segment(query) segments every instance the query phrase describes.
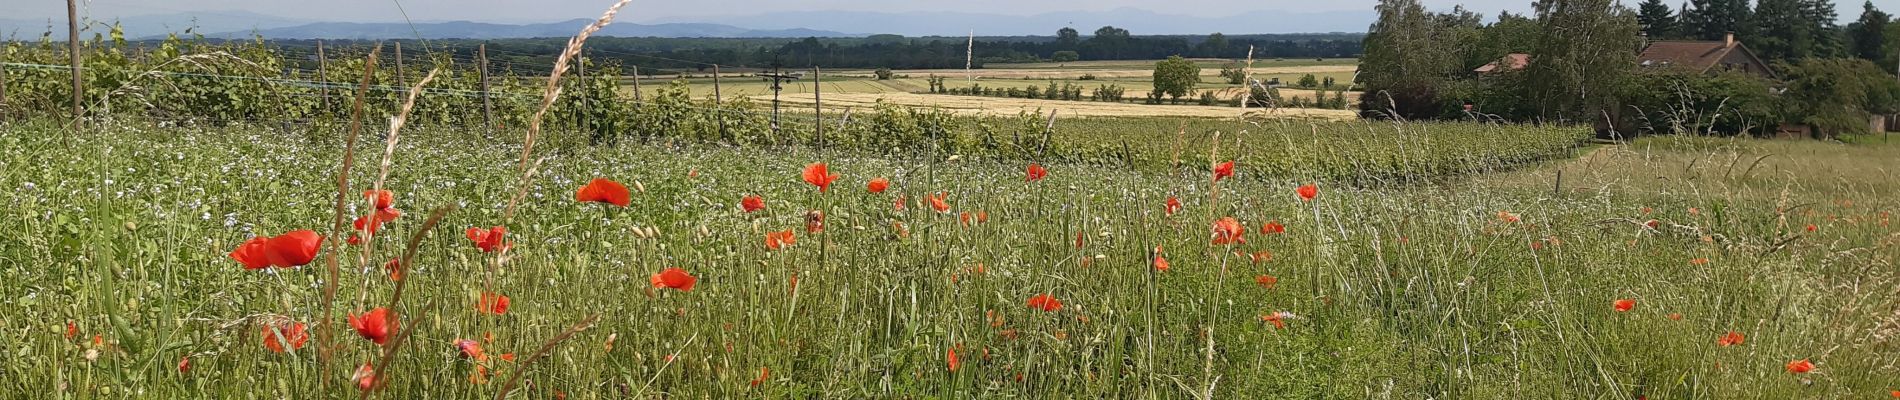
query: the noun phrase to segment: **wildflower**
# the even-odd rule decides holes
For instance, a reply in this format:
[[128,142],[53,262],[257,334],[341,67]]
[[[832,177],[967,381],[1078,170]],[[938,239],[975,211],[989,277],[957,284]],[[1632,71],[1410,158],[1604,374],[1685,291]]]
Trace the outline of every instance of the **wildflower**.
[[1215,222],[1212,228],[1212,239],[1214,245],[1245,244],[1244,236],[1245,230],[1235,218],[1231,217],[1225,217]]
[[1235,164],[1233,160],[1215,165],[1212,169],[1214,180],[1217,182],[1225,178],[1234,176],[1234,170]]
[[827,165],[823,162],[810,164],[803,169],[802,174],[803,180],[808,183],[819,188],[821,192],[827,191],[829,186],[840,176],[829,173]]
[[1652,219],[1646,221],[1643,225],[1650,229],[1657,229],[1660,225],[1660,221]]
[[366,198],[371,202],[374,209],[379,210],[387,209],[393,207],[393,192],[389,190],[368,190],[363,193]]
[[1266,223],[1261,227],[1260,232],[1263,235],[1280,234],[1285,232],[1285,226],[1277,220],[1273,220]]
[[499,315],[505,314],[510,305],[510,297],[491,292],[485,292],[480,295],[475,308],[480,313]]
[[281,353],[286,351],[286,343],[289,350],[301,349],[309,339],[305,323],[284,321],[272,326],[261,327],[265,347],[274,352]]
[[1511,223],[1516,223],[1521,221],[1521,217],[1517,214],[1506,211],[1499,211],[1497,215],[1500,220],[1504,222]]
[[669,288],[676,289],[683,292],[690,292],[698,279],[689,274],[681,268],[673,267],[664,270],[651,276],[650,281],[653,287],[660,288]]
[[952,348],[947,351],[947,355],[946,359],[949,371],[953,372],[959,370],[959,360],[955,348]]
[[1675,321],[1679,321],[1683,319],[1683,315],[1680,313],[1672,313],[1667,316],[1671,320]]
[[1813,363],[1806,359],[1802,359],[1789,362],[1785,367],[1788,372],[1796,374],[1803,374],[1811,372],[1815,367]]
[[188,373],[191,368],[190,358],[188,354],[187,356],[182,356],[176,367],[179,373]]
[[309,264],[320,250],[323,238],[312,230],[295,230],[273,238],[255,237],[242,244],[230,253],[229,257],[239,262],[247,269],[260,269],[273,266],[280,268],[289,268]]
[[510,247],[503,241],[506,234],[506,228],[501,226],[496,226],[485,230],[474,227],[468,229],[465,234],[474,244],[476,247],[484,252],[494,252]]
[[74,321],[69,320],[66,324],[65,329],[64,337],[68,340],[73,339],[78,333],[78,329]]
[[743,211],[747,213],[755,212],[765,208],[764,200],[760,196],[754,195],[748,195],[742,199],[741,204]]
[[1265,314],[1260,317],[1263,321],[1273,324],[1276,329],[1285,329],[1285,320],[1288,319],[1293,318],[1293,314],[1283,311],[1277,311],[1271,313]]
[[1039,164],[1035,163],[1032,163],[1028,165],[1026,173],[1026,181],[1033,182],[1043,179],[1047,174],[1047,170]]
[[1631,310],[1636,304],[1635,300],[1627,299],[1619,299],[1612,303],[1616,312],[1626,312]]
[[1272,289],[1277,283],[1278,279],[1272,275],[1262,275],[1256,276],[1255,283],[1264,289]]
[[1039,309],[1046,312],[1051,312],[1056,311],[1062,308],[1062,303],[1051,295],[1046,294],[1039,294],[1030,298],[1027,303],[1030,308],[1035,309]]
[[383,268],[389,271],[389,276],[392,281],[401,281],[402,275],[400,261],[396,259],[392,259],[384,264]]
[[347,322],[361,336],[379,345],[386,343],[396,327],[395,321],[389,319],[389,309],[379,307],[359,315],[347,315]]
[[810,210],[805,216],[805,220],[807,232],[811,234],[816,234],[822,232],[824,229],[825,214],[821,211],[817,210]]
[[890,182],[887,178],[879,177],[870,180],[867,184],[867,189],[870,193],[877,194],[885,191],[890,187]]
[[1739,332],[1729,331],[1718,339],[1717,344],[1720,347],[1725,347],[1744,344],[1743,343],[1745,339],[1743,335]]
[[1267,250],[1262,250],[1260,251],[1244,255],[1248,257],[1253,264],[1258,264],[1270,261],[1272,260],[1273,256],[1271,252]]
[[1810,224],[1805,227],[1806,232],[1812,233],[1817,231],[1818,227],[1814,224]]
[[1182,209],[1182,205],[1180,201],[1177,197],[1171,196],[1167,198],[1164,207],[1166,215],[1171,216],[1177,213]]
[[765,237],[765,247],[769,250],[778,250],[785,246],[795,244],[795,238],[792,230],[788,229],[783,231],[768,232]]
[[630,203],[630,191],[620,183],[604,178],[595,178],[586,185],[577,189],[575,197],[577,201],[610,204],[621,207],[627,207]]
[[759,386],[765,382],[769,379],[769,368],[761,367],[761,371],[759,376],[750,382],[750,386],[755,387]]
[[488,359],[479,343],[475,341],[466,339],[457,339],[452,343],[458,350],[461,356],[466,359],[472,359],[478,361],[485,361]]
[[1153,268],[1157,271],[1165,272],[1170,269],[1170,265],[1166,258],[1159,254],[1159,250],[1157,248],[1157,253],[1152,262]]
[[947,194],[939,191],[938,193],[926,196],[926,198],[932,208],[933,209],[940,213],[946,213],[950,210],[950,206],[947,203],[946,198]]
[[1296,192],[1303,201],[1310,201],[1315,199],[1318,194],[1318,190],[1317,185],[1310,183],[1297,187]]
[[350,380],[356,383],[360,390],[367,391],[374,387],[374,369],[369,363],[365,363],[358,368],[353,374]]

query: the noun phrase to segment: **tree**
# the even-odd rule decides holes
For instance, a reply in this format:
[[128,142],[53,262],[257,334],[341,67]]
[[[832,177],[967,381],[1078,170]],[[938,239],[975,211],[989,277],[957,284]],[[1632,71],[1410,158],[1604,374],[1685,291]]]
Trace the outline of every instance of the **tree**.
[[1865,60],[1855,59],[1829,59],[1815,58],[1784,66],[1783,71],[1786,78],[1786,91],[1782,97],[1781,109],[1785,119],[1809,124],[1828,132],[1858,132],[1866,129],[1869,115],[1890,113],[1900,111],[1900,83],[1883,73],[1881,68]]
[[1665,39],[1677,37],[1678,20],[1672,9],[1661,0],[1646,0],[1640,5],[1637,19],[1643,30],[1651,39]]
[[1170,97],[1172,101],[1178,102],[1179,98],[1186,96],[1192,93],[1199,82],[1200,67],[1179,56],[1171,56],[1166,60],[1157,62],[1153,75],[1153,84],[1156,93],[1164,94]]
[[1634,49],[1637,43],[1639,27],[1633,11],[1613,0],[1540,0],[1537,5],[1545,30],[1526,72],[1530,98],[1539,100],[1539,116],[1547,120],[1589,121],[1602,119],[1607,113],[1613,120],[1620,109],[1618,102],[1623,85],[1635,63]]
[[1220,57],[1228,51],[1230,44],[1223,33],[1215,32],[1207,37],[1197,48],[1196,52],[1202,56],[1209,57]]
[[1893,16],[1880,10],[1869,0],[1864,5],[1864,12],[1857,21],[1849,25],[1847,34],[1850,44],[1849,55],[1875,62],[1880,62],[1886,60],[1886,30]]
[[1733,32],[1742,37],[1750,37],[1753,33],[1750,23],[1752,14],[1748,0],[1692,0],[1690,8],[1682,10],[1680,32],[1684,36],[1698,40],[1722,40],[1726,34]]
[[1828,0],[1761,0],[1755,14],[1758,36],[1752,39],[1751,46],[1766,59],[1788,61],[1811,57],[1832,57],[1840,54],[1841,47],[1834,21],[1836,17],[1833,4]]
[[1096,30],[1093,37],[1087,42],[1098,49],[1109,58],[1116,59],[1120,59],[1123,48],[1129,41],[1131,35],[1128,30],[1109,26],[1104,26]]
[[1062,63],[1078,61],[1080,57],[1077,52],[1068,50],[1055,51],[1051,56],[1051,59],[1056,62]]
[[1056,42],[1059,49],[1071,50],[1076,49],[1080,42],[1078,30],[1068,27],[1063,27],[1057,33],[1057,37]]
[[1298,81],[1298,86],[1305,88],[1313,88],[1319,86],[1319,80],[1314,74],[1304,74]]
[[1466,62],[1461,52],[1441,34],[1445,29],[1433,14],[1426,12],[1418,0],[1381,0],[1375,8],[1379,17],[1369,28],[1364,41],[1364,53],[1360,60],[1360,78],[1366,88],[1362,109],[1367,112],[1409,118],[1427,118],[1437,116],[1441,107],[1438,91],[1449,76],[1469,70],[1462,67]]
[[874,74],[877,80],[888,80],[892,79],[895,75],[893,71],[889,68],[879,68],[874,71]]

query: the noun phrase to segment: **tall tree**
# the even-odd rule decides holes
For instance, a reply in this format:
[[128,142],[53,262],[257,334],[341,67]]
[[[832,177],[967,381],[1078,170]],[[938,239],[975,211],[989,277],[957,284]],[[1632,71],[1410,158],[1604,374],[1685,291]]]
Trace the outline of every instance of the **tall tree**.
[[1539,99],[1539,114],[1547,120],[1594,121],[1620,113],[1618,102],[1623,93],[1619,93],[1635,64],[1635,49],[1638,39],[1639,25],[1633,10],[1618,4],[1617,0],[1540,0],[1536,4],[1544,30],[1527,72],[1528,98]]
[[1417,0],[1381,0],[1375,8],[1379,17],[1369,28],[1363,43],[1364,53],[1360,60],[1360,78],[1366,88],[1366,101],[1361,103],[1364,110],[1377,115],[1395,115],[1410,118],[1427,118],[1439,115],[1441,106],[1437,97],[1438,87],[1464,62],[1439,36],[1432,17]]
[[1670,7],[1661,0],[1646,0],[1640,4],[1637,18],[1642,29],[1650,38],[1659,40],[1677,37],[1678,18]]
[[1152,84],[1156,93],[1164,94],[1170,97],[1172,101],[1178,102],[1180,98],[1192,94],[1196,85],[1200,82],[1199,78],[1200,68],[1196,64],[1177,55],[1170,57],[1166,60],[1157,62],[1152,77]]
[[1803,16],[1801,0],[1761,0],[1756,10],[1758,35],[1750,38],[1749,45],[1762,57],[1769,60],[1790,61],[1807,57],[1814,47],[1814,39]]
[[1071,27],[1063,27],[1057,33],[1057,38],[1056,42],[1059,50],[1075,50],[1080,43],[1079,32]]
[[1197,46],[1197,53],[1205,57],[1221,57],[1228,49],[1230,44],[1223,33],[1215,32],[1207,37],[1202,43]]
[[1750,37],[1754,32],[1750,23],[1752,12],[1748,0],[1691,0],[1690,6],[1682,11],[1680,33],[1685,37],[1698,40],[1722,40],[1725,35],[1732,32],[1741,37]]
[[1886,45],[1885,32],[1893,16],[1876,8],[1870,0],[1864,4],[1863,13],[1857,21],[1849,25],[1848,34],[1851,45],[1849,53],[1853,56],[1876,62],[1880,62],[1886,59],[1885,49]]
[[1845,48],[1840,27],[1837,23],[1839,17],[1836,6],[1832,0],[1803,0],[1802,5],[1802,20],[1806,29],[1811,36],[1814,44],[1810,55],[1820,57],[1840,57],[1845,55]]

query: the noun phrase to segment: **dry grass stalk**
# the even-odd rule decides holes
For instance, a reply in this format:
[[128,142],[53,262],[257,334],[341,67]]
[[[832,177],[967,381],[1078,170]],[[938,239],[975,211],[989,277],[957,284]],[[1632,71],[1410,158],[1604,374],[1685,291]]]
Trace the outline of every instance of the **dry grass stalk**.
[[519,381],[527,369],[532,366],[535,362],[549,354],[555,346],[571,338],[580,332],[592,327],[599,319],[599,314],[591,314],[564,332],[545,343],[534,353],[525,360],[516,368],[497,393],[496,400],[505,399]]
[[[383,188],[393,163],[393,155],[400,137],[399,133],[405,124],[415,105],[423,89],[442,71],[438,68],[433,70],[420,81],[409,91],[405,102],[400,109],[398,115],[391,119],[389,130],[386,135],[386,144],[377,180],[372,184],[372,190],[380,192]],[[359,265],[369,266],[369,255],[373,253],[374,238],[375,234],[373,230],[365,229],[363,233],[362,250],[359,254]],[[362,290],[357,303],[359,309],[366,300],[368,290]],[[376,200],[365,195],[366,206],[373,208]],[[370,275],[365,274],[362,286],[367,286]]]
[[[352,166],[357,139],[361,131],[364,102],[374,75],[381,46],[380,42],[365,61],[364,74],[353,102],[352,117],[341,167],[337,175],[338,196],[335,200],[332,229],[329,238],[332,248],[337,248],[338,241],[337,237],[344,232],[346,221],[344,210],[349,191],[348,178]],[[317,320],[317,334],[319,346],[318,357],[319,371],[326,373],[334,340],[328,317],[332,314],[339,275],[337,253],[333,251],[325,254],[326,274],[322,317]],[[326,390],[329,380],[319,378],[319,392]]]
[[520,162],[519,169],[525,172],[528,167],[528,161],[536,136],[539,132],[545,114],[563,90],[560,84],[561,78],[570,67],[572,58],[578,55],[585,41],[593,34],[612,22],[619,10],[632,0],[619,0],[613,5],[593,23],[582,29],[575,37],[571,38],[566,47],[557,59],[549,76],[541,105],[529,122],[529,130],[525,137]]
[[[367,399],[372,392],[386,384],[388,378],[384,373],[389,365],[393,362],[396,352],[411,334],[413,328],[404,329],[399,322],[401,314],[395,311],[401,300],[408,280],[397,280],[391,299],[386,308],[389,312],[389,326],[398,327],[398,336],[383,347],[379,361],[372,370],[373,384],[369,390],[362,391],[359,399]],[[398,271],[405,266],[409,265],[422,241],[441,221],[447,214],[455,209],[455,205],[447,205],[436,209],[416,233],[412,235],[402,255],[398,260]],[[431,305],[422,309],[429,310],[435,308]]]

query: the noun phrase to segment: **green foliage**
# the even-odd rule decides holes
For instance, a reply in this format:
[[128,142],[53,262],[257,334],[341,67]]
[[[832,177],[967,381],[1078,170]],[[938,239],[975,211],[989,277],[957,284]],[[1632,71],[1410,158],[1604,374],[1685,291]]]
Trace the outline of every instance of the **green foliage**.
[[1200,67],[1192,62],[1177,56],[1171,56],[1167,59],[1157,62],[1153,74],[1153,85],[1157,94],[1164,94],[1178,103],[1179,98],[1192,94],[1195,87],[1200,81]]
[[1308,89],[1320,87],[1320,83],[1316,76],[1312,74],[1305,74],[1298,79],[1297,84],[1300,88],[1308,88]]
[[1052,53],[1051,57],[1051,61],[1065,63],[1079,61],[1080,57],[1077,52],[1068,50],[1063,50]]
[[1887,44],[1890,40],[1885,36],[1889,25],[1900,25],[1892,22],[1893,16],[1879,9],[1869,0],[1863,5],[1863,12],[1858,20],[1847,27],[1847,34],[1850,44],[1849,55],[1878,63],[1888,58]]
[[1790,65],[1783,65],[1780,69],[1786,79],[1786,91],[1779,109],[1787,120],[1807,123],[1821,129],[1825,133],[1858,133],[1867,130],[1870,115],[1900,112],[1900,83],[1883,73],[1882,68],[1862,59],[1809,59]]
[[885,67],[881,67],[874,71],[874,74],[877,80],[889,80],[895,77],[894,72],[889,68]]
[[1679,23],[1678,17],[1671,8],[1671,5],[1665,3],[1661,0],[1645,0],[1640,4],[1637,17],[1642,31],[1650,38],[1654,40],[1661,40],[1675,38],[1679,33]]
[[1761,134],[1772,130],[1780,120],[1776,112],[1778,101],[1763,79],[1733,71],[1711,74],[1664,70],[1651,70],[1634,75],[1626,96],[1626,109],[1636,114],[1638,128],[1630,131],[1649,133],[1723,136],[1741,134]]

